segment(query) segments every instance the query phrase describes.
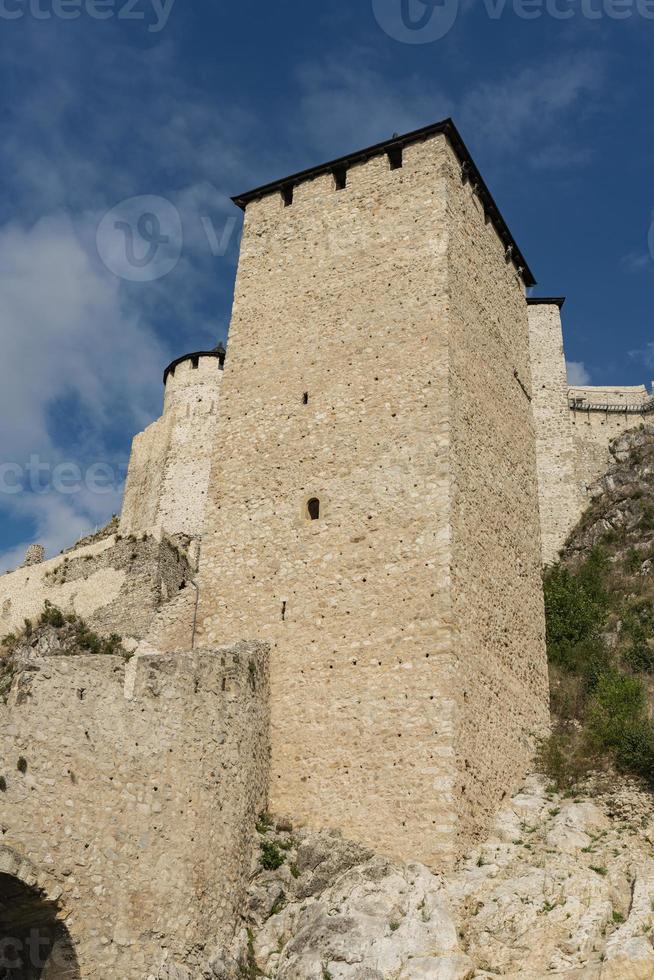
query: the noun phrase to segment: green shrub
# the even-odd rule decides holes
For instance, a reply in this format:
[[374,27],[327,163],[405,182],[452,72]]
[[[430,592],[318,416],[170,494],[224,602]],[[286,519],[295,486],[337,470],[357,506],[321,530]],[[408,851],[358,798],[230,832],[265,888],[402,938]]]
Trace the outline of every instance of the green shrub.
[[62,612],[47,600],[45,602],[45,608],[40,617],[39,621],[40,625],[49,625],[57,628],[64,627],[66,620]]
[[625,731],[617,750],[616,760],[619,768],[624,772],[629,772],[641,776],[654,788],[654,727],[648,719],[643,718],[631,724]]
[[[654,604],[621,569],[638,571],[643,557],[633,549],[625,563],[611,565],[602,549],[595,549],[577,569],[571,570],[559,564],[547,570],[544,582],[552,708],[557,720],[554,734],[540,745],[538,757],[539,765],[560,790],[569,790],[590,771],[610,762],[621,771],[644,777],[654,788],[654,723],[649,719],[647,689],[638,674],[654,673],[654,651],[647,642],[654,636]],[[609,649],[603,635],[610,628],[614,633],[618,620],[622,623],[616,647]]]
[[606,620],[609,600],[601,581],[608,562],[600,551],[595,551],[576,575],[560,564],[551,567],[545,574],[544,583],[548,652],[550,661],[574,670],[576,665],[580,646],[588,650],[588,644],[596,641]]
[[596,757],[591,748],[577,731],[557,731],[540,743],[537,755],[537,765],[551,780],[558,792],[570,790],[596,766]]
[[625,569],[628,574],[637,574],[642,566],[643,558],[639,550],[632,548],[629,552],[625,561]]
[[612,670],[601,677],[589,702],[586,719],[588,736],[599,750],[612,749],[619,749],[626,734],[645,717],[646,693],[642,682],[637,678]]
[[271,841],[266,840],[261,842],[260,846],[261,852],[261,865],[266,870],[277,870],[285,862],[285,857],[276,844]]

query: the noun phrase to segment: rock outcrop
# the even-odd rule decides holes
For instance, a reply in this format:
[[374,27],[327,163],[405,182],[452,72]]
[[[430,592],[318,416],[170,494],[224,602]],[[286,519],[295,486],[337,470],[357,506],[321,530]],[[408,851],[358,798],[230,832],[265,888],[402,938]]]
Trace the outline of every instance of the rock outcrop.
[[289,821],[260,825],[260,857],[250,885],[248,914],[236,948],[214,959],[205,976],[224,979],[261,976],[281,980],[460,980],[498,977],[529,980],[561,975],[576,980],[650,980],[654,975],[654,810],[651,797],[636,785],[624,782],[612,789],[588,784],[584,793],[564,796],[552,792],[543,777],[533,776],[497,816],[491,835],[451,875],[436,875],[419,863],[398,864],[342,839],[337,833],[292,830]]
[[598,544],[607,545],[615,555],[626,554],[631,548],[643,556],[639,570],[644,574],[654,574],[654,562],[652,558],[654,551],[654,424],[644,424],[613,440],[609,448],[611,464],[607,471],[590,490],[592,503],[573,532],[563,552],[564,563],[586,555]]

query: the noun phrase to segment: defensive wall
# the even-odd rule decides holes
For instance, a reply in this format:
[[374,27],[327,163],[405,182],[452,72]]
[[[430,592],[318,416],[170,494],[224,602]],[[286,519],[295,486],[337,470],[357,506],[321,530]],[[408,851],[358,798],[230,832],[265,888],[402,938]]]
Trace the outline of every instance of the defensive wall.
[[609,443],[618,436],[654,417],[654,399],[644,386],[572,386],[567,379],[561,316],[564,298],[530,298],[528,300],[532,375],[534,380],[533,406],[537,448],[541,526],[544,564],[555,562],[568,536],[589,504],[591,488],[610,466]]
[[[33,904],[23,901],[29,924],[46,937],[56,922],[70,939],[78,962],[69,974],[53,969],[45,976],[140,980],[161,975],[197,979],[211,950],[232,938],[251,861],[256,816],[265,808],[268,777],[268,657],[262,646],[242,644],[234,647],[176,655],[135,656],[129,663],[116,656],[67,656],[26,659],[16,674],[7,705],[0,703],[0,826],[0,919],[7,897],[24,884]],[[20,921],[15,921],[18,954],[28,957]],[[5,955],[11,938],[5,924],[2,938]]]

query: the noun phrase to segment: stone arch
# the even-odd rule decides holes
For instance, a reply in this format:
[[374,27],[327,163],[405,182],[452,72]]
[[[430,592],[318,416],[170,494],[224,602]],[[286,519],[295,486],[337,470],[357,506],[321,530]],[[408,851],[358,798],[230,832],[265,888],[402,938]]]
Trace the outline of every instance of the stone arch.
[[79,980],[80,972],[73,941],[62,919],[58,901],[60,890],[49,876],[41,878],[34,867],[9,848],[3,846],[0,850],[0,980]]

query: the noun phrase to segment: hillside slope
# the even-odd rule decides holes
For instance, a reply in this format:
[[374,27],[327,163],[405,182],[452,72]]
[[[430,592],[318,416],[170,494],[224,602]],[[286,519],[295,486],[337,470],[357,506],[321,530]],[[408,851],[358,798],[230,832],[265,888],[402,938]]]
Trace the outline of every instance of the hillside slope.
[[654,786],[654,497],[654,426],[642,426],[615,440],[611,446],[612,466],[592,490],[593,502],[568,541],[559,563],[544,575],[554,734],[542,753],[545,768],[560,785],[569,785],[593,769],[618,771],[638,776]]

